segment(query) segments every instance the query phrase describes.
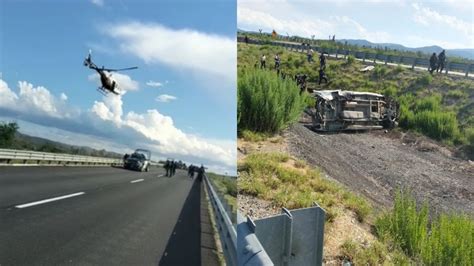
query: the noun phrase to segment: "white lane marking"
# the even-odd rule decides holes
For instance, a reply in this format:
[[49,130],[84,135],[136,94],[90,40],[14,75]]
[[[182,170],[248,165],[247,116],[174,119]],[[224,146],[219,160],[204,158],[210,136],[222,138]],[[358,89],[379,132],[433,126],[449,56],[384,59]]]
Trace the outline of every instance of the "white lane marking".
[[136,179],[138,180],[134,180],[129,183],[135,183],[144,181],[144,179]]
[[24,208],[42,204],[50,202],[64,199],[82,195],[86,193],[84,192],[78,192],[72,194],[61,196],[53,198],[41,200],[40,201],[32,202],[15,206],[17,208]]

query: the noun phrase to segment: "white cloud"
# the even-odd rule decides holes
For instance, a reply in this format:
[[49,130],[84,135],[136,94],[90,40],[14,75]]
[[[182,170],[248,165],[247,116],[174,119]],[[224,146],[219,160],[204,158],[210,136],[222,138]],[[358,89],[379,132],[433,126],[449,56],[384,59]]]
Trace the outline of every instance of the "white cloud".
[[[137,91],[139,88],[139,82],[133,80],[129,75],[113,72],[111,78],[116,81],[117,86],[119,90],[120,91],[124,92],[129,91]],[[93,81],[98,85],[96,86],[101,86],[99,73],[95,73],[88,76],[88,80]],[[110,73],[106,71],[107,75],[110,75]]]
[[325,39],[330,35],[337,34],[336,37],[343,36],[340,38],[363,38],[373,42],[386,42],[390,39],[390,35],[386,32],[378,31],[373,32],[367,29],[361,24],[355,20],[347,16],[331,16],[329,19],[325,20],[312,17],[310,18],[303,16],[293,18],[287,17],[285,13],[280,16],[273,15],[266,11],[252,9],[239,6],[237,10],[238,18],[238,27],[242,29],[253,30],[262,29],[267,32],[274,30],[281,35],[286,36],[286,32],[289,36],[295,35],[310,38],[313,34],[319,39]]
[[7,83],[0,79],[0,107],[21,112],[27,112],[39,116],[45,116],[57,118],[64,118],[71,117],[74,110],[68,110],[66,106],[67,96],[58,98],[51,94],[45,87],[41,86],[35,87],[30,83],[23,81],[18,82],[19,93],[17,93],[10,89]]
[[[93,144],[96,149],[102,144],[114,151],[119,146],[121,151],[126,147],[134,150],[137,146],[150,148],[156,157],[173,157],[197,164],[201,163],[212,166],[216,170],[224,169],[228,172],[235,172],[236,160],[236,153],[235,140],[221,140],[209,139],[184,132],[175,126],[172,117],[163,115],[157,109],[151,109],[143,113],[132,112],[124,113],[122,96],[112,95],[105,95],[101,101],[96,101],[89,110],[81,111],[75,109],[67,104],[67,97],[63,92],[56,98],[47,88],[40,86],[36,87],[25,81],[18,82],[18,93],[9,88],[7,83],[0,78],[0,111],[2,115],[6,115],[50,128],[56,128],[61,130],[50,130],[48,134],[50,138],[62,140],[66,139],[63,132],[69,132],[72,138],[68,144],[83,145],[88,146]],[[91,140],[97,140],[95,145]],[[58,137],[54,138],[55,133]]]
[[133,54],[149,64],[159,63],[164,64],[179,70],[192,71],[196,75],[217,76],[224,79],[228,82],[234,83],[236,78],[236,40],[223,36],[214,34],[210,34],[190,29],[181,29],[177,30],[169,28],[159,24],[145,24],[136,22],[112,25],[104,29],[104,33],[120,41],[122,51]]
[[158,88],[163,86],[164,84],[160,82],[156,81],[149,80],[151,81],[146,82],[146,85],[152,87],[156,87]]
[[163,95],[159,95],[156,99],[156,101],[161,102],[162,102],[166,103],[177,99],[177,97],[171,95],[165,94],[161,94]]
[[90,2],[96,5],[101,7],[104,6],[104,0],[90,0]]
[[[413,16],[413,20],[419,24],[426,26],[434,27],[441,26],[447,26],[452,29],[460,33],[466,37],[470,41],[471,45],[474,44],[474,24],[472,20],[470,22],[459,19],[457,17],[448,15],[442,14],[430,8],[418,3],[413,3],[412,6],[415,12]],[[466,7],[472,6],[472,3],[466,3]]]

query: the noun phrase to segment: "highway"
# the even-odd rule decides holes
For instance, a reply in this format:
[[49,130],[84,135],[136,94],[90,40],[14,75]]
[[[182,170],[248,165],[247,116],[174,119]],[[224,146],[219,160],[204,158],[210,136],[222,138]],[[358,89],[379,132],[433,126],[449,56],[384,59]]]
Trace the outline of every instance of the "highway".
[[186,176],[186,172],[178,170],[175,176],[171,178],[165,177],[163,169],[151,168],[150,172],[137,172],[111,167],[0,167],[0,265],[189,265],[217,265],[217,257],[212,255],[215,248],[204,196],[203,186]]

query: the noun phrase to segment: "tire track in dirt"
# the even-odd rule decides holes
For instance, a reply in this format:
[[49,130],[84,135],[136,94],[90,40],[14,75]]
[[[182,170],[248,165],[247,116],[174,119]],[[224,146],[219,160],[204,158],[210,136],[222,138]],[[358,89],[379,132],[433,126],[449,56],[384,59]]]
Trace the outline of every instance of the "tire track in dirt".
[[417,140],[410,142],[403,141],[399,136],[395,137],[392,133],[385,134],[381,131],[358,133],[347,133],[323,134],[312,131],[308,124],[298,123],[289,128],[287,136],[290,153],[295,156],[323,169],[330,177],[373,200],[377,205],[390,206],[396,189],[402,187],[410,188],[419,202],[426,201],[438,211],[474,213],[474,164],[469,161],[458,159],[446,152],[446,148],[440,146],[424,137],[413,137]]

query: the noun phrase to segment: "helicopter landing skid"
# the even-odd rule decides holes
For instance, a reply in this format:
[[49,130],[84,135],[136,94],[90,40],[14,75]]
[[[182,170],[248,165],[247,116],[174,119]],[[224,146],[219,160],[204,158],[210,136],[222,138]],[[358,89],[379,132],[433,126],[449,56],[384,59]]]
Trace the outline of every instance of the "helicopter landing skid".
[[103,96],[107,96],[108,94],[108,93],[103,87],[99,87],[98,86],[97,91],[99,91],[99,94],[100,92]]

